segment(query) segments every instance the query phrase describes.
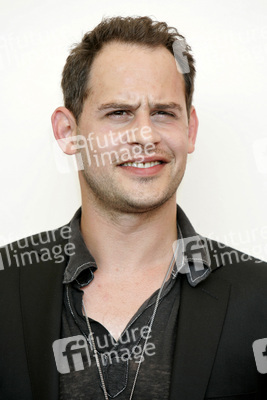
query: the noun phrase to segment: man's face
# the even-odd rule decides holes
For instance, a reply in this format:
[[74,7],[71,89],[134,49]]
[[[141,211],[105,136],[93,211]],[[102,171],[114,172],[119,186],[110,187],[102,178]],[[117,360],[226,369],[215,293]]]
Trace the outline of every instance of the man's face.
[[[182,75],[178,72],[174,57],[166,48],[160,47],[154,49],[121,43],[110,43],[102,49],[93,62],[89,81],[90,93],[85,102],[78,126],[78,133],[87,139],[90,156],[90,163],[85,150],[82,151],[84,168],[80,173],[81,188],[92,198],[97,198],[105,208],[125,212],[144,212],[155,208],[174,198],[176,191],[184,173],[188,153],[193,151],[193,141],[188,134],[188,116],[186,110],[184,82]],[[144,162],[131,164],[135,160]]]

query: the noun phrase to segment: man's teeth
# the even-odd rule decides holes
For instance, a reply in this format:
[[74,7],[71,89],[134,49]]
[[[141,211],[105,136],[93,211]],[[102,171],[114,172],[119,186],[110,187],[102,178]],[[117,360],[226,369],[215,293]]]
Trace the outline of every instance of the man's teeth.
[[152,167],[156,165],[158,165],[162,163],[161,161],[155,161],[153,162],[148,162],[144,163],[140,162],[128,162],[121,165],[124,166],[129,166],[139,168],[147,168]]

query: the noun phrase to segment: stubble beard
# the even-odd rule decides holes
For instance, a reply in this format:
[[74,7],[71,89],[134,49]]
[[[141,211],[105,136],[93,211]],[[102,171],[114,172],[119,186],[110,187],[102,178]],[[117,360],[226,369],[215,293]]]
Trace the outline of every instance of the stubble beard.
[[[107,212],[128,213],[136,214],[137,213],[145,213],[159,208],[174,196],[184,175],[185,167],[182,167],[175,176],[170,179],[171,184],[164,190],[160,197],[146,196],[148,197],[143,196],[137,197],[123,190],[118,185],[114,185],[114,181],[107,176],[102,175],[100,179],[93,174],[89,173],[87,168],[81,171],[86,187],[85,189],[87,194],[88,199],[94,203],[94,205],[99,207]],[[143,184],[142,193],[145,193],[146,189],[153,177],[145,177],[139,178],[140,184]]]

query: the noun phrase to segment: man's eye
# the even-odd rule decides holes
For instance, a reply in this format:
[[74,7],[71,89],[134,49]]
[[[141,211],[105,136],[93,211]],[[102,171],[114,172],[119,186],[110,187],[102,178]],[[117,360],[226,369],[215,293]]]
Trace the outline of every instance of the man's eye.
[[175,117],[175,115],[171,113],[163,111],[158,111],[154,114],[156,114],[164,116],[168,116]]
[[124,110],[115,110],[117,111],[113,111],[107,114],[107,116],[123,116],[127,115],[127,112]]

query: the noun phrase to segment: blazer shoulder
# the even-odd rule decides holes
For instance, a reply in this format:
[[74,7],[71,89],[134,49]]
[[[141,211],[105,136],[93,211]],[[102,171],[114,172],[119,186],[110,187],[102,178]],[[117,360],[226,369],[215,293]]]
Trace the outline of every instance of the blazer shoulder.
[[253,289],[258,289],[265,292],[266,298],[267,276],[267,262],[259,259],[225,244],[211,239],[205,238],[207,245],[208,253],[210,258],[212,270],[212,275],[217,275],[229,281],[234,284],[239,284],[245,287]]

